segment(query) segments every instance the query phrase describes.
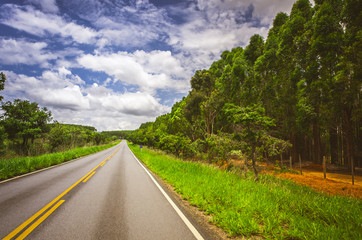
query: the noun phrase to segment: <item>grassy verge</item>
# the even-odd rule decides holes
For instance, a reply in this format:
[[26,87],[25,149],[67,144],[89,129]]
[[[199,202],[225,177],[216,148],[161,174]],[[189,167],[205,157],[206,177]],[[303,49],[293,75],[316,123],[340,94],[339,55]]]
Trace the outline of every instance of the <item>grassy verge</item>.
[[307,187],[301,186],[290,181],[263,174],[259,182],[254,182],[252,175],[245,179],[235,172],[229,172],[221,170],[215,167],[193,162],[186,162],[161,153],[144,148],[140,151],[138,146],[128,144],[137,157],[141,160],[154,172],[174,187],[176,191],[191,203],[207,214],[211,214],[213,223],[225,230],[231,236],[259,236],[269,239],[362,239],[362,205],[360,200],[343,197],[331,197],[314,191]]
[[56,153],[47,154],[34,157],[27,157],[15,158],[7,160],[0,160],[0,180],[4,180],[15,176],[27,173],[54,165],[62,163],[76,158],[98,152],[116,145],[118,142],[109,144],[105,145],[83,148],[76,148],[68,151]]

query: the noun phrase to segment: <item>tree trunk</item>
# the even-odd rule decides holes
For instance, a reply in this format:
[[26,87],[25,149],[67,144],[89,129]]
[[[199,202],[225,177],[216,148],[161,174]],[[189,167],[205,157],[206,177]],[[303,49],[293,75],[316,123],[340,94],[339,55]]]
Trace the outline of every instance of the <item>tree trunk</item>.
[[23,136],[23,140],[22,145],[24,147],[27,145],[28,139],[27,137]]
[[347,165],[349,170],[353,169],[352,168],[352,162],[354,151],[353,132],[351,120],[351,113],[350,109],[345,108],[344,111],[344,119],[345,131],[346,149],[346,153],[348,165]]
[[338,140],[337,133],[336,129],[332,128],[331,127],[329,131],[330,139],[330,150],[331,160],[331,164],[336,164],[338,161]]
[[298,141],[298,137],[295,133],[291,133],[290,138],[292,143],[291,154],[292,159],[294,159],[294,160],[298,158],[298,151],[299,153],[298,148],[299,145]]
[[[300,151],[298,155],[298,157],[301,156],[308,161],[309,160],[310,162],[311,157],[310,142],[307,136],[305,134],[304,139],[304,146],[303,151]],[[295,161],[297,161],[298,158],[297,157]]]
[[313,161],[314,163],[313,148],[313,143],[312,145],[313,140],[311,139],[310,138],[308,142],[309,142],[308,146],[309,146],[308,150],[309,148],[309,158],[304,160],[309,161]]
[[255,147],[253,147],[252,154],[252,164],[255,176],[255,181],[258,181],[259,180],[258,176],[258,172],[256,168],[256,158]]
[[338,134],[338,156],[339,160],[338,158],[338,163],[341,165],[343,165],[343,135],[342,128],[340,125],[337,132]]
[[355,153],[354,160],[354,164],[355,162],[357,167],[362,167],[362,127],[361,122],[362,124],[362,119],[360,119],[360,120],[356,122],[355,130],[356,134],[356,142],[355,140],[356,145],[354,149],[358,150]]
[[352,185],[354,185],[354,181],[355,171],[354,172],[355,168],[354,163],[354,158],[352,154],[351,165],[352,172],[351,170],[352,180]]
[[321,143],[320,134],[319,125],[318,123],[314,123],[313,126],[313,131],[314,149],[314,159],[313,159],[315,163],[320,163],[322,162],[321,153]]
[[343,164],[347,169],[349,165],[348,161],[347,150],[347,143],[345,131],[343,133],[343,138],[342,136],[343,142],[343,147],[342,145],[343,151]]

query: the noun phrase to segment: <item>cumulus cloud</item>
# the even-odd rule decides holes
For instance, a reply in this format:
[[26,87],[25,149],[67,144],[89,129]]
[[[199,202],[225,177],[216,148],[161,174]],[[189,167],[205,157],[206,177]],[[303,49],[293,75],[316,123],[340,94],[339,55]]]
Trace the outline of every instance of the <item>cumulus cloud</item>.
[[94,55],[88,54],[82,56],[78,59],[78,63],[84,67],[96,71],[100,71],[114,77],[116,81],[120,81],[125,84],[138,86],[141,91],[153,93],[158,89],[171,89],[184,91],[187,87],[187,83],[185,79],[179,80],[174,80],[173,77],[178,78],[183,78],[184,76],[180,62],[172,56],[170,52],[154,51],[148,53],[143,51],[137,51],[133,53],[122,52],[99,54]]
[[87,97],[94,105],[94,106],[98,105],[104,110],[111,112],[119,112],[123,114],[136,116],[140,116],[153,117],[157,114],[161,114],[166,112],[169,108],[160,104],[152,95],[145,93],[138,92],[134,93],[127,93],[121,94],[112,92],[106,95],[102,95],[94,96],[89,93]]
[[123,46],[143,46],[152,41],[158,39],[159,35],[155,32],[146,30],[144,26],[140,25],[122,23],[116,23],[109,19],[105,19],[104,17],[101,19],[102,23],[101,25],[98,21],[98,27],[101,28],[98,33],[97,45],[101,48],[108,46],[116,45]]
[[69,71],[64,68],[61,68],[56,71],[45,71],[40,77],[31,77],[21,74],[17,74],[13,72],[4,71],[7,77],[4,93],[10,98],[15,98],[19,96],[37,102],[42,105],[45,106],[63,109],[69,109],[76,110],[89,108],[89,100],[84,98],[80,86],[73,83],[75,82],[79,82],[79,76],[73,76]]
[[6,86],[3,95],[8,99],[20,98],[39,103],[41,106],[47,106],[52,112],[55,119],[61,122],[81,124],[89,125],[91,123],[99,130],[124,129],[135,129],[142,123],[146,121],[152,121],[158,116],[170,111],[170,107],[160,104],[158,99],[147,93],[137,92],[133,93],[127,92],[121,94],[103,86],[95,83],[89,86],[76,75],[72,74],[70,70],[63,67],[53,71],[44,71],[42,75],[37,77],[33,77],[8,71],[3,71],[7,77]]
[[150,73],[164,73],[168,75],[168,76],[172,76],[176,78],[186,78],[190,72],[185,73],[185,69],[182,65],[181,61],[172,55],[171,51],[164,51],[156,50],[149,52],[141,51],[139,50],[134,52],[132,56],[134,57],[136,61],[142,65],[145,70]]
[[78,43],[92,43],[96,41],[95,39],[97,35],[95,31],[90,28],[79,25],[73,22],[67,22],[61,17],[57,15],[51,14],[46,14],[29,6],[20,6],[9,4],[3,6],[3,11],[5,14],[1,17],[0,22],[11,27],[21,30],[33,35],[41,36],[54,35],[58,35],[65,38],[69,37],[73,40]]
[[44,12],[55,13],[59,12],[59,9],[56,3],[56,0],[28,0],[28,2],[35,5],[40,7]]
[[[2,4],[1,27],[5,28],[10,27],[19,31],[4,31],[6,37],[0,38],[1,67],[12,71],[5,71],[8,79],[3,93],[8,99],[23,98],[37,102],[51,109],[55,119],[67,123],[93,125],[99,130],[124,129],[134,129],[144,122],[153,121],[156,117],[169,111],[170,107],[160,103],[171,104],[176,97],[187,93],[190,87],[189,81],[196,69],[208,68],[213,61],[217,60],[222,52],[238,46],[246,47],[252,34],[259,34],[265,37],[273,18],[280,11],[289,12],[295,0],[210,0],[178,1],[170,3],[153,5],[152,1],[144,0],[116,1],[72,0],[58,6],[56,0],[26,0],[21,4]],[[18,65],[29,65],[33,70],[18,72]],[[123,93],[118,93],[122,87]]]
[[219,22],[223,21],[227,24],[231,23],[232,25],[232,20],[237,20],[237,22],[244,22],[254,20],[258,20],[262,24],[269,25],[278,12],[290,12],[292,5],[296,0],[267,0],[269,1],[261,0],[245,0],[241,1],[237,0],[198,0],[196,5],[198,9],[204,13],[207,19],[208,19],[212,22],[218,21]]
[[14,39],[0,39],[0,55],[2,56],[0,59],[0,63],[7,65],[15,64],[38,65],[44,67],[49,66],[48,60],[52,60],[57,58],[56,54],[50,53],[45,50],[48,44],[44,42],[28,42],[22,39],[18,40]]
[[97,29],[97,46],[101,48],[114,46],[114,45],[126,47],[142,47],[155,41],[163,41],[162,37],[165,37],[172,27],[168,18],[166,10],[161,8],[157,8],[152,4],[147,1],[104,1],[82,0],[73,0],[68,3],[64,7],[69,11],[86,21],[90,22],[95,29]]
[[253,34],[258,34],[264,37],[267,36],[268,29],[273,19],[278,12],[283,11],[289,12],[294,0],[273,0],[269,1],[259,0],[247,0],[243,1],[235,0],[199,0],[194,3],[188,5],[183,9],[173,7],[169,7],[171,14],[176,11],[175,15],[184,15],[184,21],[177,27],[177,31],[171,31],[168,43],[187,57],[186,61],[197,68],[205,68],[218,58],[223,51],[239,46],[245,47],[248,43],[250,38]]

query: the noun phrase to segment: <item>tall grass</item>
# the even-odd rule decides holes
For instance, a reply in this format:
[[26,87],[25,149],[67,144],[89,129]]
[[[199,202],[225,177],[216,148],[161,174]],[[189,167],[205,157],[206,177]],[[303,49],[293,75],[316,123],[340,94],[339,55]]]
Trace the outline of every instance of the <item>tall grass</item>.
[[229,172],[221,170],[215,167],[193,162],[186,162],[158,152],[143,148],[142,152],[137,146],[130,144],[130,147],[137,157],[145,163],[151,170],[173,186],[182,197],[206,213],[212,216],[212,222],[223,229],[231,236],[258,236],[269,239],[362,239],[362,222],[361,217],[362,205],[360,200],[344,197],[331,197],[315,191],[307,187],[298,185],[290,181],[267,175],[262,175],[259,182],[254,182],[252,174],[245,178],[241,177],[237,172]]
[[7,160],[0,160],[0,180],[4,180],[15,176],[20,175],[61,163],[83,156],[98,152],[116,145],[118,142],[111,144],[81,148],[77,148],[63,152],[47,154],[42,155],[34,157],[26,157],[14,158]]

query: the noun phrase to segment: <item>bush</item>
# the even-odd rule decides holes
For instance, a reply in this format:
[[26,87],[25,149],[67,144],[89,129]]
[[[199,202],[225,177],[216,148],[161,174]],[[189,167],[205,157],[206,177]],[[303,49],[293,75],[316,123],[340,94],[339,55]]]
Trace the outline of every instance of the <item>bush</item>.
[[160,141],[155,146],[169,153],[175,154],[177,156],[186,157],[190,157],[194,156],[196,152],[195,145],[196,144],[191,144],[191,140],[188,138],[184,136],[180,135],[174,135],[166,134],[160,137]]
[[231,139],[226,137],[227,136],[215,135],[213,134],[206,138],[205,142],[207,147],[207,151],[208,157],[211,161],[215,161],[219,163],[230,160],[230,153],[232,149],[233,145]]
[[0,151],[2,151],[5,147],[4,142],[7,137],[7,133],[6,135],[5,130],[3,126],[0,126]]

